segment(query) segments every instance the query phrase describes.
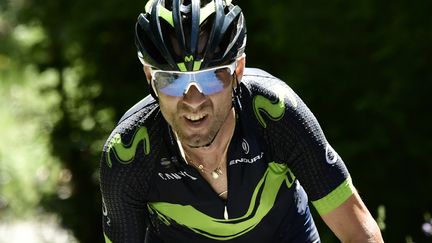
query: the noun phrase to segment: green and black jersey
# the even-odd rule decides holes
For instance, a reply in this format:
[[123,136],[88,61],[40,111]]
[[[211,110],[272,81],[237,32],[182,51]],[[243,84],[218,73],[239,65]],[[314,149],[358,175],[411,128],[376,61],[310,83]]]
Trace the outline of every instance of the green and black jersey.
[[237,112],[236,128],[228,149],[227,172],[229,193],[227,200],[220,199],[211,187],[199,173],[183,161],[169,126],[161,114],[158,103],[148,96],[126,113],[105,144],[101,162],[101,188],[103,200],[103,225],[106,242],[186,242],[190,243],[221,242],[319,242],[319,236],[309,210],[308,203],[309,199],[321,215],[329,212],[345,201],[354,191],[349,174],[342,160],[326,140],[317,120],[299,97],[282,81],[261,70],[247,68],[241,83],[241,95],[233,101]]

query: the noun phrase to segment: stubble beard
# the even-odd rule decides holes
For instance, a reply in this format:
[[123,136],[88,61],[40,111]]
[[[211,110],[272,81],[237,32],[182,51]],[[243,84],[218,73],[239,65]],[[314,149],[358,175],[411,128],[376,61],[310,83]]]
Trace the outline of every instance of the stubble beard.
[[[178,121],[173,123],[172,126],[173,130],[176,132],[178,137],[183,144],[187,145],[192,148],[197,148],[206,147],[210,146],[215,139],[217,135],[227,118],[230,110],[224,113],[218,112],[213,116],[208,118],[215,119],[211,123],[208,132],[205,134],[200,133],[188,134],[181,128]],[[181,117],[177,119],[182,119]]]

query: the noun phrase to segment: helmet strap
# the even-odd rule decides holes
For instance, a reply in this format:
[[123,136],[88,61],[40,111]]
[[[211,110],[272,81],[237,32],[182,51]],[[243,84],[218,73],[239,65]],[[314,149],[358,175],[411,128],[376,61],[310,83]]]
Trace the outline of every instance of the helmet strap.
[[147,81],[148,88],[151,96],[158,102],[159,100],[153,85],[152,84],[153,81],[151,80],[149,81]]
[[232,101],[234,108],[238,111],[242,110],[241,104],[240,102],[241,94],[241,90],[240,83],[238,79],[238,77],[234,71],[233,78],[234,76],[233,85],[232,91],[233,89]]

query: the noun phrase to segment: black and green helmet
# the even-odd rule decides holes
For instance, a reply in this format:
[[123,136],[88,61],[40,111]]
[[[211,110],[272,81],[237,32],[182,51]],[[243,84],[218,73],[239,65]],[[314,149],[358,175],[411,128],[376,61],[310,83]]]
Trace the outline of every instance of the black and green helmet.
[[142,62],[162,70],[185,71],[195,71],[218,66],[230,63],[243,54],[246,43],[246,27],[244,18],[240,7],[232,4],[230,0],[150,0],[145,7],[145,13],[139,14],[135,29],[135,40],[138,50],[138,56]]

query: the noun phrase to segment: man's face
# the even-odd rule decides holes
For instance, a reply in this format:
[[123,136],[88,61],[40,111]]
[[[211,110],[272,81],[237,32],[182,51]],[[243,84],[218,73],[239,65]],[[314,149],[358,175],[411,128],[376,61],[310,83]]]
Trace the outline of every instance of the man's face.
[[205,95],[199,92],[195,85],[191,85],[184,96],[178,97],[165,95],[161,92],[158,93],[161,112],[166,120],[177,134],[182,143],[192,147],[200,147],[205,146],[211,143],[224,123],[228,115],[231,111],[232,105],[232,91],[233,81],[232,76],[225,77],[231,80],[223,88],[221,91],[210,95]]
[[[184,96],[170,96],[156,90],[153,90],[158,94],[161,111],[166,120],[177,134],[182,143],[192,147],[200,147],[205,146],[211,143],[226,120],[232,108],[232,90],[235,83],[231,74],[224,77],[229,81],[224,83],[223,88],[218,92],[207,95],[200,93],[195,85],[191,85]],[[235,73],[238,81],[240,82],[242,78],[246,60],[244,55],[236,61]],[[144,65],[144,70],[148,82],[152,81],[151,69],[148,65]]]

